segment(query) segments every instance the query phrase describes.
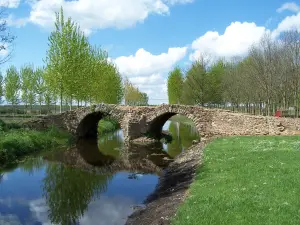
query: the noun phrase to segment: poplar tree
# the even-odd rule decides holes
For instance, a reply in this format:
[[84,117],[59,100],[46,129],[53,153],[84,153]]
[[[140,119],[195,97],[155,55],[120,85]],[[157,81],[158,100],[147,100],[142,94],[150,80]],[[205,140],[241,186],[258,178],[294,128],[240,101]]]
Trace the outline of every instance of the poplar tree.
[[46,88],[44,78],[44,72],[43,68],[37,68],[34,73],[35,73],[36,81],[36,88],[37,102],[39,103],[40,109],[40,115],[42,112],[42,105],[44,101],[44,96]]
[[33,66],[32,66],[28,68],[28,74],[30,78],[30,80],[28,90],[28,102],[30,106],[31,111],[33,106],[34,105],[36,104],[36,96],[37,80],[38,79],[37,75],[34,70]]
[[20,79],[19,74],[15,66],[10,66],[7,70],[5,80],[5,95],[6,101],[10,103],[12,106],[16,106],[19,102],[18,91],[19,93],[20,83]]
[[193,105],[194,104],[199,104],[203,106],[206,101],[206,92],[208,88],[207,87],[207,75],[206,66],[203,61],[199,60],[194,62],[189,70],[187,71],[186,76],[183,87],[182,102],[185,104]]
[[[23,65],[20,70],[21,88],[21,99],[24,104],[25,104],[25,108],[26,110],[29,102],[29,97],[32,98],[32,96],[30,96],[31,93],[34,88],[34,86],[36,85],[32,84],[33,72],[33,66],[31,65]],[[32,103],[32,99],[30,99],[31,104]]]
[[168,80],[167,89],[168,87],[168,92],[169,104],[179,104],[181,99],[183,84],[183,75],[180,68],[179,67],[175,67],[174,70],[169,73]]
[[142,92],[130,82],[128,78],[125,78],[124,84],[125,104],[128,105],[148,105],[148,98],[147,94]]
[[74,79],[78,79],[73,75],[78,73],[74,59],[79,54],[76,49],[78,45],[78,38],[82,39],[78,33],[79,29],[78,27],[69,17],[66,22],[65,20],[62,7],[60,13],[56,13],[55,30],[50,34],[49,41],[49,48],[47,51],[46,61],[48,73],[49,76],[46,77],[46,81],[52,91],[58,93],[60,101],[60,112],[62,112],[62,107],[64,98],[68,98],[72,99],[72,90],[78,87],[74,85]]

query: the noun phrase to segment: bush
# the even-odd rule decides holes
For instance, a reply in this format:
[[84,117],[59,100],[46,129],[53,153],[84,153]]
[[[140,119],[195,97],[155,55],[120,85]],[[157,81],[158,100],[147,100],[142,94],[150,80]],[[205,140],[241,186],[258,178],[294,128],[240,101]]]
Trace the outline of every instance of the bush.
[[108,117],[104,117],[106,118],[101,119],[98,124],[98,134],[101,135],[114,131],[120,128],[119,122],[114,119]]
[[6,123],[2,120],[0,118],[0,131],[7,131],[11,129],[21,129],[22,127],[20,124],[16,123]]
[[0,167],[15,162],[21,158],[29,154],[41,151],[42,150],[51,149],[60,146],[68,145],[71,139],[69,134],[61,131],[53,127],[43,132],[31,130],[21,129],[17,130],[13,129],[5,131],[0,131],[0,137],[1,135],[0,144]]
[[4,121],[0,119],[0,131],[3,131],[5,129],[6,125]]

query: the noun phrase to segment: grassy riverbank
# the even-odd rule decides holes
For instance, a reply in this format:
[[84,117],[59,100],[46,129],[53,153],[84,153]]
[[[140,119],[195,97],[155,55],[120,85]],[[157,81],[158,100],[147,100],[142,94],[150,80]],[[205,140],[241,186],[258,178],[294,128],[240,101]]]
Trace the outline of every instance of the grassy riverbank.
[[17,162],[21,159],[30,154],[38,152],[43,150],[47,150],[58,147],[66,146],[70,144],[71,136],[67,133],[61,131],[55,128],[50,128],[45,131],[39,131],[24,129],[15,124],[6,124],[0,121],[0,167]]
[[120,128],[120,127],[119,123],[115,120],[111,118],[104,118],[100,120],[98,126],[98,135],[102,135],[116,130]]
[[194,225],[198,224],[221,225],[234,225],[238,224],[249,225],[266,225],[299,224],[299,214],[300,200],[299,196],[300,176],[300,137],[237,137],[217,139],[206,147],[205,152],[204,165],[197,170],[197,174],[194,183],[190,186],[189,195],[179,209],[175,217],[172,221],[172,225]]

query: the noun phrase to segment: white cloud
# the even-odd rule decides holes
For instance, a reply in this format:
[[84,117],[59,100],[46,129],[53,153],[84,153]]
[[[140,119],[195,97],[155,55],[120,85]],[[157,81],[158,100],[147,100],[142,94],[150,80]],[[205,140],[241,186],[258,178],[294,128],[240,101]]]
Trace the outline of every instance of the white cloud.
[[2,177],[2,181],[7,181],[8,179],[8,173],[4,173]]
[[132,27],[138,23],[142,23],[149,15],[154,14],[163,15],[167,15],[171,12],[169,8],[171,5],[189,3],[193,2],[193,0],[121,0],[103,0],[99,1],[93,0],[41,0],[30,0],[31,11],[28,20],[30,22],[44,27],[51,28],[55,19],[55,12],[59,11],[61,6],[64,8],[65,17],[71,16],[73,20],[79,23],[81,28],[89,35],[94,30],[108,28],[112,28],[110,27],[121,29]]
[[277,12],[280,13],[286,10],[293,11],[291,12],[296,12],[300,11],[300,6],[298,5],[294,2],[286,2],[288,3],[284,3],[281,7],[277,9]]
[[0,224],[3,225],[20,225],[22,224],[20,220],[16,215],[12,214],[1,214],[0,212]]
[[165,0],[165,2],[171,4],[171,5],[178,4],[182,4],[191,3],[195,1],[193,0]]
[[130,80],[133,83],[138,85],[151,84],[155,84],[163,80],[163,76],[162,78],[161,74],[157,73],[158,74],[153,74],[149,76],[143,77],[139,76],[135,77],[131,77]]
[[20,0],[0,0],[0,7],[13,8],[18,8],[18,7],[20,4]]
[[8,25],[9,26],[13,26],[19,28],[23,26],[25,26],[28,21],[28,18],[15,18],[11,13],[6,19],[6,21]]
[[[79,223],[83,225],[92,225],[96,224],[101,225],[108,225],[123,224],[126,222],[127,218],[133,211],[131,207],[136,204],[133,199],[125,197],[119,196],[114,196],[110,197],[103,195],[99,200],[93,201],[89,203],[88,210],[84,212],[84,215],[79,219]],[[44,225],[50,225],[51,223],[48,218],[49,208],[46,204],[45,199],[38,199],[30,202],[30,211],[32,212],[33,216],[36,220]]]
[[277,27],[272,33],[273,37],[276,37],[282,32],[294,29],[296,29],[300,30],[300,11],[298,14],[294,15],[288,16],[279,23]]
[[230,57],[243,55],[247,53],[248,49],[253,43],[258,41],[267,30],[262,26],[258,26],[254,23],[242,22],[233,22],[226,28],[223,34],[219,34],[218,32],[214,31],[208,31],[202,36],[193,41],[191,48],[195,51],[190,55],[190,60],[194,60],[198,58],[202,53],[207,53],[213,56],[220,57]]
[[121,74],[129,77],[136,76],[148,76],[157,73],[165,72],[170,70],[175,64],[185,57],[187,51],[187,47],[177,47],[173,48],[169,48],[167,53],[162,53],[158,55],[153,55],[149,52],[142,48],[136,51],[135,55],[117,57],[114,61],[118,67]]
[[167,102],[166,79],[164,76],[168,72],[181,60],[186,56],[187,51],[187,47],[177,47],[173,48],[169,48],[167,53],[162,53],[158,55],[154,55],[142,48],[137,51],[134,55],[126,56],[122,56],[117,58],[113,60],[117,66],[120,72],[124,76],[128,76],[130,81],[139,88],[142,92],[146,92],[149,97],[149,103],[154,104],[159,104],[163,102]]
[[164,102],[168,102],[167,91],[167,80],[162,74],[158,73],[154,74],[152,74],[148,76],[144,76],[130,77],[129,80],[143,92],[147,93],[149,97],[149,103],[152,104],[160,104]]

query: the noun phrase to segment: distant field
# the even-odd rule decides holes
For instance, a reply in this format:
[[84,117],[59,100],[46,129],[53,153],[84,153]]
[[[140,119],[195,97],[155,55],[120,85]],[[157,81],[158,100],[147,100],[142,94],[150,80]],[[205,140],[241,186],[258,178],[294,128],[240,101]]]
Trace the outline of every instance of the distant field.
[[[24,115],[28,114],[32,115],[47,114],[52,114],[59,113],[60,106],[58,105],[52,105],[48,106],[46,105],[38,106],[40,105],[35,105],[31,107],[30,106],[20,105],[13,107],[10,105],[0,105],[0,116],[3,115],[9,115],[13,114]],[[65,106],[62,107],[62,111],[65,111],[70,110],[70,107],[65,105]],[[77,106],[73,106],[72,109],[78,108],[77,107]]]
[[6,123],[23,123],[28,121],[34,118],[38,118],[36,116],[34,117],[35,116],[29,117],[17,117],[19,116],[13,117],[6,117],[0,116],[0,119],[4,121]]
[[176,115],[170,118],[171,121],[179,122],[191,125],[194,125],[194,122],[190,119],[185,116],[181,115]]

